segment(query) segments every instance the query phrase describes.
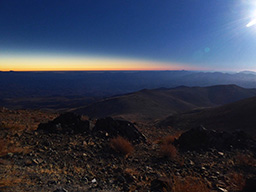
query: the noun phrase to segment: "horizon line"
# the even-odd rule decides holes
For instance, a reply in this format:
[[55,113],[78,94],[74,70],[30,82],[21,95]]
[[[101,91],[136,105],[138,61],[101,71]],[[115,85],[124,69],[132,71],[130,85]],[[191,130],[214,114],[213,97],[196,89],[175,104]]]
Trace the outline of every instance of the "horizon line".
[[183,71],[200,72],[213,72],[230,73],[248,72],[255,72],[256,74],[256,71],[250,70],[233,71],[229,71],[223,70],[224,71],[210,70],[204,70],[186,69],[104,69],[98,69],[100,70],[94,69],[96,70],[0,70],[0,72],[144,72],[142,71],[149,72],[157,72],[174,71]]

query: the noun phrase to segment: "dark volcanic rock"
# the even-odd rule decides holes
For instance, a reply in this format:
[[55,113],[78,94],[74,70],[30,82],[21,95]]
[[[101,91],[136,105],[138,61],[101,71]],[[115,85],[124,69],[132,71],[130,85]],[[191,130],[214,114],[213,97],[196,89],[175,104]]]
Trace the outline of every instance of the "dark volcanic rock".
[[145,142],[146,140],[146,138],[144,136],[131,122],[122,120],[115,120],[110,117],[106,117],[108,118],[98,119],[93,130],[93,133],[97,134],[102,133],[104,133],[105,136],[106,132],[110,137],[120,136],[124,137],[133,142]]
[[245,186],[243,190],[241,191],[244,192],[255,192],[256,190],[256,176],[255,176],[251,178],[246,180]]
[[253,141],[245,132],[241,131],[236,132],[232,133],[224,132],[217,132],[213,130],[208,130],[202,126],[196,128],[194,128],[182,134],[179,139],[175,141],[175,144],[179,146],[181,150],[205,150],[211,148],[221,149],[240,148],[245,148],[250,147],[252,146],[254,142]]
[[159,192],[170,191],[171,189],[171,185],[170,181],[166,178],[157,178],[159,179],[154,179],[151,183],[151,192]]
[[37,130],[41,131],[40,130],[51,133],[88,133],[90,132],[89,125],[89,121],[82,121],[80,116],[73,113],[64,113],[66,114],[62,114],[58,117],[52,121],[50,121],[47,123],[40,123]]

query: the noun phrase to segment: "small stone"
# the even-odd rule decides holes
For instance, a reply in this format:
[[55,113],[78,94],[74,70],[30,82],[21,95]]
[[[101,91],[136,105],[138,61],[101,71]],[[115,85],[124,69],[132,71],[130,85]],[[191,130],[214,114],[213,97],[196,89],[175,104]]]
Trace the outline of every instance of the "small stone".
[[228,162],[229,165],[234,166],[235,164],[235,162],[231,159],[229,159]]
[[51,180],[47,182],[48,186],[52,185],[56,185],[58,183],[56,181],[52,180]]
[[90,182],[94,183],[98,182],[97,181],[95,178]]
[[39,158],[38,157],[37,161],[39,164],[43,163],[44,160]]
[[31,160],[36,164],[39,164],[38,160],[36,159]]
[[138,163],[140,161],[137,159],[133,159],[133,162]]
[[93,146],[96,144],[92,141],[89,141],[88,145]]
[[32,165],[33,162],[29,159],[25,161],[25,165],[27,166]]
[[219,190],[223,192],[227,192],[229,191],[223,188],[219,187],[218,188]]
[[64,188],[59,188],[54,191],[55,192],[67,192],[69,191]]
[[114,182],[111,178],[109,181],[110,184],[113,184]]
[[189,164],[192,165],[194,165],[194,162],[191,160],[189,160]]
[[9,157],[13,157],[14,154],[10,152],[8,154]]
[[83,177],[82,180],[83,181],[87,184],[88,182],[88,178],[87,177]]

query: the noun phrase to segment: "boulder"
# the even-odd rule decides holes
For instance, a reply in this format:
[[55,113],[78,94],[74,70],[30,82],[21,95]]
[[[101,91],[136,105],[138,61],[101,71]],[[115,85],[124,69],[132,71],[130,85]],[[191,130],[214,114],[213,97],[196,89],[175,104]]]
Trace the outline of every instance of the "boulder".
[[153,192],[160,192],[171,191],[171,183],[169,179],[162,177],[161,178],[153,179],[155,180],[151,181],[151,187],[150,191]]
[[255,192],[256,190],[256,176],[253,177],[248,179],[247,179],[244,187],[242,191],[240,192]]
[[69,112],[67,113],[62,114],[56,118],[52,121],[50,121],[47,123],[40,123],[37,130],[51,133],[75,133],[73,134],[80,133],[89,133],[90,131],[89,125],[89,121],[85,121],[81,120],[81,116],[77,115]]
[[100,134],[103,136],[107,134],[110,137],[115,137],[119,135],[129,140],[129,141],[138,143],[141,142],[145,142],[146,140],[145,136],[134,126],[131,122],[123,120],[114,120],[113,118],[109,117],[101,119],[99,119],[97,120],[94,128],[93,129],[93,133],[98,135]]
[[215,148],[220,150],[224,149],[239,148],[247,148],[251,146],[252,140],[246,133],[242,131],[238,131],[233,133],[223,132],[217,132],[214,130],[208,130],[202,126],[198,127],[194,128],[184,133],[180,136],[178,140],[176,140],[174,144],[180,146],[178,147],[182,150],[205,150],[211,148]]

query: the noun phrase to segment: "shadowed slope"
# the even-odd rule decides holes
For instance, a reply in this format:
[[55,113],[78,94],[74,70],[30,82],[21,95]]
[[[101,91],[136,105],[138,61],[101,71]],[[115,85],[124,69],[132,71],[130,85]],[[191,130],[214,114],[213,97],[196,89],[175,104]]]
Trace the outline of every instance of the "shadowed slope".
[[154,120],[168,115],[187,111],[195,109],[195,108],[210,107],[216,106],[236,101],[246,98],[251,97],[256,95],[256,89],[247,89],[239,87],[235,85],[219,85],[221,86],[201,87],[187,87],[183,86],[175,88],[169,89],[161,88],[163,89],[145,90],[141,90],[141,91],[125,95],[109,98],[85,107],[78,108],[73,110],[76,113],[88,115],[92,117],[121,116],[128,119],[136,120],[140,119],[149,120]]
[[174,128],[187,129],[202,125],[210,129],[232,131],[238,130],[242,130],[254,136],[256,135],[256,131],[255,127],[256,123],[256,96],[248,99],[243,100],[233,103],[214,108],[200,110],[171,116],[160,122],[159,123],[160,126],[173,126]]

